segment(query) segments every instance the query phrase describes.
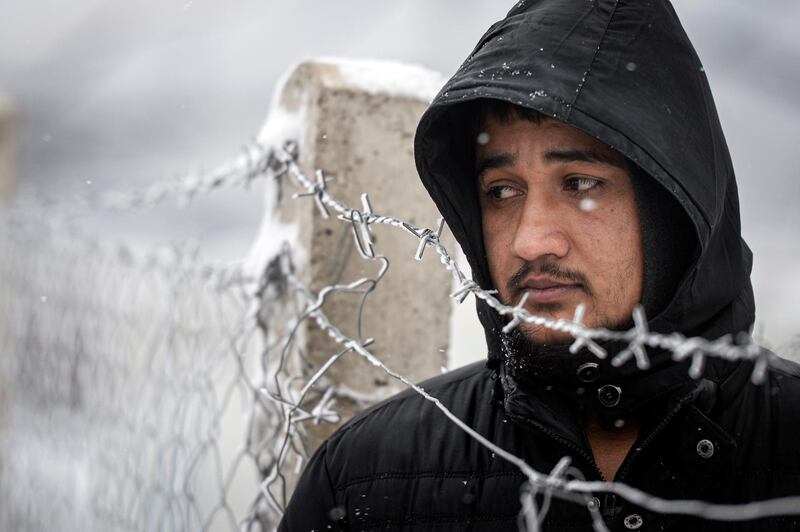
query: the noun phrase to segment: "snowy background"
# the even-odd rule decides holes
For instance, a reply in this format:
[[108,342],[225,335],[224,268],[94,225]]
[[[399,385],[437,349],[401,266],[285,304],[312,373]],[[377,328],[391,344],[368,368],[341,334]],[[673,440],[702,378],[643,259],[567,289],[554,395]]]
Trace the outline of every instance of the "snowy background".
[[[465,0],[406,0],[402,2],[282,0],[264,1],[143,0],[136,2],[13,0],[0,7],[0,89],[15,102],[19,123],[18,178],[21,188],[36,187],[55,200],[104,190],[135,188],[213,166],[228,159],[258,131],[268,109],[271,93],[280,74],[299,60],[319,55],[397,60],[422,65],[449,75],[460,63],[489,24],[504,15],[512,2]],[[800,130],[800,34],[796,30],[800,6],[795,0],[772,0],[768,3],[730,0],[678,0],[674,4],[706,67],[739,177],[744,233],[757,258],[753,275],[762,341],[778,349],[800,332],[800,237],[800,177],[795,159]],[[231,260],[243,257],[256,233],[261,214],[261,193],[218,192],[182,210],[171,206],[100,220],[109,235],[148,246],[191,237],[200,240],[207,260]],[[465,324],[452,344],[459,364],[483,353],[463,350]]]

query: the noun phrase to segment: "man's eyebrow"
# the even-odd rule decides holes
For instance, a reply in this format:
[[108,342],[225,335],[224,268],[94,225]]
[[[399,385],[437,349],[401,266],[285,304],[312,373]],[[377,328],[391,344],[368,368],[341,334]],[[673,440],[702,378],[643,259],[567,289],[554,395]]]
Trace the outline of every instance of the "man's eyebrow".
[[626,168],[622,159],[614,153],[589,148],[587,149],[554,149],[546,151],[544,155],[544,160],[551,163],[562,162],[590,162],[610,165],[625,170]]
[[513,166],[516,160],[516,156],[514,154],[507,152],[502,152],[498,153],[494,153],[487,156],[482,156],[478,158],[476,166],[476,174],[479,179],[486,170],[494,168],[501,168],[509,166]]

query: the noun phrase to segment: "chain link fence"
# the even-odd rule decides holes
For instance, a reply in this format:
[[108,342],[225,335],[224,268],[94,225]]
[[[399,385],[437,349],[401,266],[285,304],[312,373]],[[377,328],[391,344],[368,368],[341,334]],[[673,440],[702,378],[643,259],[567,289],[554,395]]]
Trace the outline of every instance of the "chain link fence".
[[259,484],[262,471],[269,466],[269,446],[261,444],[280,414],[274,404],[258,399],[265,379],[263,332],[254,318],[258,304],[251,284],[233,272],[198,266],[195,250],[169,248],[144,257],[80,237],[68,228],[39,223],[30,214],[3,219],[0,260],[2,335],[2,397],[0,499],[0,530],[236,530],[243,520],[262,525],[272,523],[260,509]]

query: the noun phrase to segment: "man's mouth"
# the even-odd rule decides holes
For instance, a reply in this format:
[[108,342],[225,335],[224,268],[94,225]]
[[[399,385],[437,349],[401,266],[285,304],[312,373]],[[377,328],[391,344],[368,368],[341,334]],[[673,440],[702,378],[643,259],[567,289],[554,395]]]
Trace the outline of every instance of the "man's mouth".
[[582,289],[582,285],[578,283],[567,282],[546,276],[529,276],[520,285],[520,296],[525,293],[528,293],[528,297],[527,302],[534,304],[543,304],[556,302]]

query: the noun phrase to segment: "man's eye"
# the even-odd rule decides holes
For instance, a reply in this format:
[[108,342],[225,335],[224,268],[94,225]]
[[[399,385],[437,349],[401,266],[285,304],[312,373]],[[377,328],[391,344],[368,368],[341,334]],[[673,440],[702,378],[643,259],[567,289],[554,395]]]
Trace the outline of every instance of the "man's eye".
[[573,176],[566,179],[564,187],[567,191],[577,194],[583,193],[602,185],[603,181],[593,178],[582,176]]
[[517,195],[518,191],[514,188],[510,186],[506,185],[497,185],[495,186],[491,186],[486,189],[486,195],[493,199],[498,200],[502,200],[511,198]]

